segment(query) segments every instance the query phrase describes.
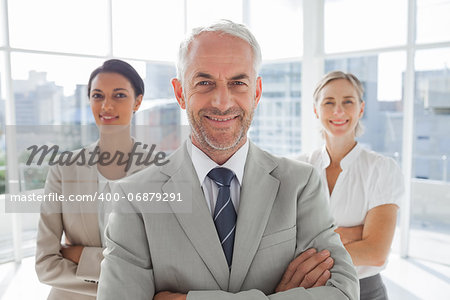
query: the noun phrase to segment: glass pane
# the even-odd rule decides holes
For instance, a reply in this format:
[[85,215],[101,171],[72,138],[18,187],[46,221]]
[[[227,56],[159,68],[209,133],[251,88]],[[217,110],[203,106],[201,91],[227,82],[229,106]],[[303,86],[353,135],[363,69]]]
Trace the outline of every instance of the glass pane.
[[450,0],[417,0],[417,43],[426,43],[450,41],[450,17],[449,19],[450,11]]
[[186,0],[187,6],[187,18],[186,23],[188,32],[193,28],[206,25],[211,22],[221,19],[227,19],[235,22],[242,23],[243,5],[241,0],[230,0],[226,1],[218,0],[211,0],[207,1],[201,0]]
[[[0,68],[0,264],[13,259],[12,223],[11,218],[11,214],[5,214],[4,198],[6,179],[6,175],[5,132],[5,92],[4,88],[5,84],[5,80],[3,72],[3,68]],[[4,52],[0,50],[0,66],[4,66]]]
[[[25,151],[31,144],[30,138],[27,134],[34,131],[31,127],[38,125],[74,125],[63,127],[70,129],[70,134],[51,138],[52,144],[67,145],[68,149],[74,149],[93,142],[97,137],[97,130],[83,130],[79,125],[84,124],[95,124],[91,111],[86,93],[86,86],[90,73],[97,67],[102,64],[104,60],[72,57],[18,53],[13,53],[12,60],[12,70],[15,99],[17,140],[19,164],[19,174],[21,185],[21,190],[28,190],[42,188],[46,177],[47,168],[25,164],[31,151]],[[136,69],[143,79],[146,87],[145,99],[135,118],[136,123],[157,126],[170,124],[174,126],[179,124],[179,110],[169,80],[175,76],[175,66],[170,63],[157,62],[127,61]]]
[[[92,123],[89,105],[85,89],[91,72],[103,62],[104,60],[72,57],[19,53],[12,53],[12,75],[15,98],[16,121],[16,125],[50,125],[80,123]],[[85,108],[88,112],[86,115]]]
[[108,44],[108,17],[107,0],[94,1],[86,0],[68,0],[64,1],[54,0],[42,0],[38,1],[28,0],[15,0],[13,1],[8,1],[10,37],[11,47],[64,52],[106,55]]
[[3,205],[4,201],[2,197],[5,197],[2,195],[0,195],[0,200],[2,204],[0,208],[0,264],[8,261],[12,261],[14,258],[13,246],[12,231],[12,214],[5,214],[5,205]]
[[265,150],[278,155],[286,155],[301,153],[301,62],[292,60],[285,62],[263,64],[260,74],[263,79],[263,94],[255,113],[249,135],[253,142]]
[[169,154],[180,145],[181,135],[177,135],[181,132],[181,113],[183,113],[176,101],[171,83],[171,79],[177,75],[174,63],[154,62],[147,62],[146,67],[145,87],[146,89],[144,99],[135,117],[136,131],[134,136],[137,140],[151,144],[155,144],[158,148]]
[[171,83],[171,79],[176,77],[176,71],[175,64],[171,63],[161,62],[147,62],[145,67],[146,71],[145,76],[145,92],[144,99],[172,99],[176,101]]
[[401,0],[393,1],[387,0],[325,0],[325,7],[324,16],[325,52],[331,52],[352,51],[365,49],[386,47],[402,45],[406,44],[407,30],[407,0]]
[[450,73],[448,67],[450,63],[450,48],[417,51],[416,56],[414,119],[413,177],[412,188],[410,255],[424,258],[446,264],[450,264],[450,221],[449,217],[450,213],[450,138],[449,134],[450,112]]
[[2,21],[0,23],[0,47],[5,46],[6,43],[5,39],[5,35],[3,34],[4,30],[3,25],[4,21],[3,23],[4,8],[3,1],[7,1],[5,0],[0,0],[0,14]]
[[[6,128],[16,135],[17,149],[17,155],[19,166],[19,175],[21,191],[43,188],[47,171],[46,167],[25,164],[30,153],[26,149],[33,141],[38,145],[45,143],[46,135],[35,137],[39,140],[32,141],[28,133],[39,125],[72,125],[79,128],[81,124],[94,123],[87,96],[86,87],[90,73],[104,61],[102,60],[71,57],[16,53],[12,53],[12,74],[16,122],[16,126]],[[72,141],[73,147],[84,144],[81,139],[88,139],[85,136],[81,137],[78,129],[74,129],[65,136]],[[57,144],[66,142],[51,140]]]
[[[6,100],[4,87],[5,85],[5,79],[3,75],[3,69],[0,69],[0,195],[5,193],[6,178],[6,155],[5,127],[6,120],[5,119],[5,102]],[[0,51],[0,65],[3,66],[5,65],[4,60],[4,52]]]
[[112,9],[114,54],[115,56],[139,58],[155,60],[162,60],[173,61],[175,60],[180,42],[184,34],[184,0],[155,1],[125,0],[113,0]]
[[326,60],[325,65],[325,72],[336,70],[353,73],[362,83],[364,87],[365,112],[362,121],[365,128],[365,133],[357,139],[361,144],[370,149],[386,156],[391,157],[399,161],[402,148],[402,127],[403,119],[402,102],[403,80],[406,58],[404,52],[392,52],[390,53],[368,56],[343,58]]
[[[274,59],[290,57],[301,57],[303,53],[303,18],[302,1],[292,0],[270,1],[272,0],[251,0],[249,7],[249,25],[261,45],[263,59]],[[270,22],[266,17],[271,15]]]

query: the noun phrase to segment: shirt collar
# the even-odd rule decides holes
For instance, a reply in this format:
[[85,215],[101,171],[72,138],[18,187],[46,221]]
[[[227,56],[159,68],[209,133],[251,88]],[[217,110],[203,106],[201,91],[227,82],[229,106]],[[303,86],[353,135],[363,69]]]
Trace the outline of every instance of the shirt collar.
[[[358,142],[353,149],[341,160],[340,165],[343,170],[348,168],[357,158],[361,152],[362,149]],[[326,168],[330,165],[331,161],[327,150],[326,149],[326,145],[324,145],[321,152],[321,169],[325,169]]]
[[321,163],[320,168],[323,169],[327,168],[330,165],[331,161],[331,160],[328,153],[326,149],[326,145],[324,144],[322,148],[321,155]]
[[211,159],[202,151],[199,148],[192,144],[190,138],[187,143],[187,148],[190,155],[200,183],[202,185],[207,175],[213,168],[220,167],[224,167],[229,169],[233,171],[240,185],[242,184],[244,169],[249,147],[249,143],[248,138],[245,144],[234,153],[223,165],[219,165]]
[[362,149],[360,145],[357,143],[353,149],[341,160],[341,167],[343,170],[348,168],[357,158],[361,152]]

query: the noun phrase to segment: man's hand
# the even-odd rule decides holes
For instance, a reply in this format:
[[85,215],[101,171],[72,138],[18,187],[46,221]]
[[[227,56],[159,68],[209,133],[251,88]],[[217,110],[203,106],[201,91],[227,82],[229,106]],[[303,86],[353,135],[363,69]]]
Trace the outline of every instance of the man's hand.
[[330,257],[330,253],[328,250],[324,250],[318,253],[316,249],[310,248],[292,261],[287,268],[282,279],[276,288],[275,292],[280,292],[299,287],[309,288],[314,287],[323,286],[331,276],[330,270],[334,264],[334,260]]
[[186,294],[172,293],[167,291],[163,291],[158,293],[154,296],[153,300],[186,300],[187,296]]
[[340,235],[341,242],[345,245],[349,243],[357,241],[362,240],[362,235],[364,226],[362,225],[358,225],[360,226],[346,227],[339,227],[334,231]]
[[77,264],[78,264],[83,250],[84,248],[84,246],[78,246],[80,245],[75,246],[69,245],[62,245],[60,251],[63,257]]

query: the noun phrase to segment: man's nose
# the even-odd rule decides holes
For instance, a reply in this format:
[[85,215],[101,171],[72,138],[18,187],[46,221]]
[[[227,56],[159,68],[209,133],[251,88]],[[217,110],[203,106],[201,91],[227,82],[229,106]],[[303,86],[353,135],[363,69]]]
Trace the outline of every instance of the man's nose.
[[212,102],[212,106],[219,109],[221,111],[225,111],[231,107],[233,106],[233,98],[230,90],[227,84],[221,84],[217,86],[216,91],[213,96]]

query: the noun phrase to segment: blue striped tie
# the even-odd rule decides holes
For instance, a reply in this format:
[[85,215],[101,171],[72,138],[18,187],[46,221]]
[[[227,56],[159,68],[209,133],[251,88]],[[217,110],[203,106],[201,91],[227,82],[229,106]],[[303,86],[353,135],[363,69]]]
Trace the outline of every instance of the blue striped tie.
[[236,221],[237,217],[233,203],[230,196],[230,184],[235,174],[229,169],[220,167],[221,168],[215,168],[210,171],[207,176],[213,180],[217,185],[219,189],[218,195],[214,211],[214,221],[219,238],[227,261],[229,267],[231,267],[234,243]]

